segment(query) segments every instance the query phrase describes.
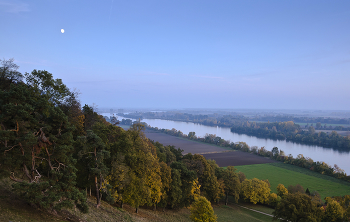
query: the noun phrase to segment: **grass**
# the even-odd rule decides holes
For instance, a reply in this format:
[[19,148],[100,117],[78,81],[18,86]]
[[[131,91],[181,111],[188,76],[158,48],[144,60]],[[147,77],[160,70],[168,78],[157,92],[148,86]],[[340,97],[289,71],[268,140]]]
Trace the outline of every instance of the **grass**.
[[287,164],[281,163],[269,163],[265,164],[257,164],[251,165],[235,166],[238,172],[240,171],[244,173],[248,179],[256,178],[261,179],[268,179],[271,185],[271,190],[276,193],[278,191],[276,189],[278,184],[283,184],[286,188],[290,185],[294,185],[298,184],[302,185],[304,189],[309,188],[310,191],[317,191],[320,195],[322,199],[329,196],[341,196],[350,194],[350,183],[328,176],[324,175],[299,167]]
[[239,202],[239,205],[255,210],[265,213],[272,215],[272,213],[274,210],[275,209],[259,204],[253,204],[249,202]]
[[233,222],[270,222],[272,221],[272,217],[242,208],[236,205],[227,205],[229,206],[224,205],[220,205],[218,206],[214,206],[214,211],[217,216],[218,222],[224,222],[228,221]]
[[0,182],[0,221],[37,221],[41,222],[52,221],[68,221],[64,219],[64,218],[49,214],[47,212],[36,209],[32,207],[28,204],[20,200],[15,194],[11,192],[11,187],[12,181],[8,179],[2,179]]

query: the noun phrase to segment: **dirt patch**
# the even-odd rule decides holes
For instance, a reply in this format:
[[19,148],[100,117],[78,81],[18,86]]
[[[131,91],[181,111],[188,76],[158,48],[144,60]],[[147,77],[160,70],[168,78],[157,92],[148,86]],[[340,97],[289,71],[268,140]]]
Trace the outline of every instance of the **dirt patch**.
[[277,161],[263,157],[253,154],[240,151],[234,151],[232,152],[215,153],[207,154],[203,154],[203,155],[206,159],[210,159],[215,160],[219,167],[234,166],[244,165],[259,164],[277,162]]

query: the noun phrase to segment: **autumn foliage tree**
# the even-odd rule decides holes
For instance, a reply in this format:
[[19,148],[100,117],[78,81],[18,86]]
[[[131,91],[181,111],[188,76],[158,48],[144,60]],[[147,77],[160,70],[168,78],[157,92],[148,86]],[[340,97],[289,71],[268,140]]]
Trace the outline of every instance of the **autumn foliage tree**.
[[260,203],[268,203],[268,201],[271,190],[269,187],[269,184],[265,181],[255,178],[251,179],[247,179],[242,182],[241,190],[241,194],[244,199],[249,201],[255,204],[259,202]]
[[195,201],[192,205],[190,209],[191,212],[190,219],[195,222],[215,222],[217,221],[217,217],[214,213],[214,211],[212,207],[210,202],[204,197],[202,196],[198,196]]

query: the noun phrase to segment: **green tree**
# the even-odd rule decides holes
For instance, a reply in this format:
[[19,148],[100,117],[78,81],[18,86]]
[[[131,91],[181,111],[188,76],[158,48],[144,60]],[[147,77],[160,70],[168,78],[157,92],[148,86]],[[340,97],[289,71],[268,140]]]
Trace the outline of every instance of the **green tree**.
[[308,129],[308,131],[310,134],[314,134],[315,132],[315,128],[312,126],[311,125]]
[[[177,205],[174,205],[175,202],[170,203],[172,204],[174,208],[187,207],[191,205],[194,200],[193,189],[193,182],[197,180],[196,172],[192,170],[189,170],[184,163],[180,162],[173,162],[170,166],[172,169],[172,176],[173,174],[172,181],[172,185],[180,184],[174,182],[179,180],[176,179],[176,171],[173,171],[173,169],[175,169],[180,173],[181,183],[181,201],[179,201]],[[177,192],[175,196],[179,197],[179,192]]]
[[225,184],[224,189],[226,198],[225,199],[225,205],[229,204],[228,203],[228,196],[231,195],[232,195],[237,203],[239,196],[241,184],[238,175],[235,171],[236,169],[232,166],[228,166],[226,170],[223,172],[224,186]]
[[195,132],[189,132],[188,135],[189,140],[190,139],[194,139],[195,137]]
[[[69,90],[65,86],[62,81],[53,79],[51,74],[45,71],[37,71],[35,70],[31,73],[26,73],[27,84],[21,81],[22,75],[15,70],[19,68],[10,61],[2,62],[3,67],[0,68],[0,116],[0,153],[1,175],[10,177],[15,183],[13,186],[15,190],[24,200],[41,208],[53,210],[58,210],[64,208],[70,208],[75,205],[79,207],[82,211],[87,212],[86,198],[75,186],[76,175],[75,160],[72,155],[73,147],[73,139],[72,132],[74,128],[69,122],[67,117],[62,111],[59,106],[65,96],[69,94]],[[18,174],[24,175],[19,179]]]
[[160,169],[162,185],[161,191],[162,195],[161,198],[160,205],[165,208],[166,207],[168,203],[169,195],[171,187],[172,178],[171,177],[171,170],[170,166],[169,166],[163,162],[161,162],[160,165]]
[[178,169],[171,169],[171,174],[172,178],[170,186],[170,189],[168,197],[168,202],[172,208],[174,208],[180,205],[183,198],[182,195],[182,191],[181,187],[182,187],[181,177],[180,173]]
[[216,163],[211,161],[207,161],[202,155],[196,154],[192,156],[188,155],[185,159],[189,158],[191,165],[192,163],[191,169],[195,170],[197,173],[198,178],[201,186],[201,191],[204,196],[210,201],[216,201],[222,197],[222,191],[220,188],[217,178],[215,174],[215,168],[217,168],[218,167]]
[[277,158],[279,154],[279,151],[277,147],[274,147],[272,150],[272,154],[274,158]]
[[[105,179],[108,175],[109,171],[108,167],[106,166],[105,159],[110,157],[110,153],[105,149],[105,145],[102,141],[101,138],[97,136],[94,132],[89,130],[86,136],[80,137],[78,138],[80,147],[79,156],[81,160],[83,160],[86,165],[86,168],[89,172],[93,179],[95,187],[96,197],[97,202],[96,206],[98,209],[101,203],[102,196],[102,192],[101,192],[105,185]],[[105,193],[108,190],[104,189]]]
[[214,213],[214,211],[210,203],[205,197],[201,196],[199,196],[192,205],[190,209],[191,213],[190,218],[192,221],[199,222],[215,222],[217,221],[217,217]]
[[322,128],[322,126],[320,122],[317,122],[316,125],[316,129],[318,129]]
[[277,205],[273,212],[274,220],[286,221],[297,222],[314,222],[321,221],[323,214],[322,210],[318,207],[316,202],[312,201],[311,197],[305,194],[298,192],[294,194],[287,194]]

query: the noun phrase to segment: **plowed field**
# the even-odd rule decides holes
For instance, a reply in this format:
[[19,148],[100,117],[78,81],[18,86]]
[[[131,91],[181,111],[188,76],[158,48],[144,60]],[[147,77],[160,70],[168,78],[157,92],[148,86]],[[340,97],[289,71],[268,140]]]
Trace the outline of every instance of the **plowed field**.
[[276,161],[266,158],[262,157],[252,154],[240,151],[233,151],[229,148],[225,148],[208,144],[202,143],[181,138],[149,130],[145,132],[146,137],[150,139],[158,142],[164,145],[173,145],[177,148],[184,150],[183,154],[191,153],[194,154],[202,154],[206,158],[215,160],[220,167],[246,165],[267,163],[276,162]]

